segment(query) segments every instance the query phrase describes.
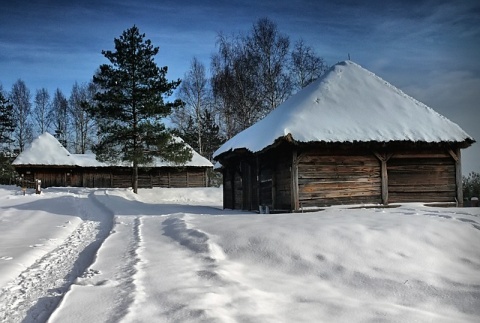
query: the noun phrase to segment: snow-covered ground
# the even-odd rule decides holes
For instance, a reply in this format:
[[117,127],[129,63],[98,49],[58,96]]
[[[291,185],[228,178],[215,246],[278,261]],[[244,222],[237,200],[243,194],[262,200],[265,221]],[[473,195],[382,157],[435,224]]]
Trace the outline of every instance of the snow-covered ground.
[[221,190],[213,188],[201,189],[163,189],[141,190],[138,196],[127,190],[64,188],[49,188],[39,196],[29,192],[24,197],[18,188],[2,186],[0,192],[0,322],[304,322],[480,322],[480,208],[434,208],[412,203],[393,208],[359,208],[333,207],[318,212],[298,214],[259,215],[246,212],[221,210]]

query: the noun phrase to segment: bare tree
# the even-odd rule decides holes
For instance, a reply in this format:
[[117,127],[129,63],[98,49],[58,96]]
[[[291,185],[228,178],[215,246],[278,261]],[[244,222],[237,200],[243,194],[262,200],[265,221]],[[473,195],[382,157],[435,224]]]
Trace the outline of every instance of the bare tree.
[[34,103],[35,103],[33,111],[33,120],[40,134],[42,134],[48,130],[52,121],[48,117],[51,107],[50,96],[46,88],[43,88],[36,91]]
[[209,106],[209,102],[208,81],[206,76],[205,67],[195,56],[191,61],[190,70],[185,75],[183,80],[179,88],[178,96],[184,103],[183,107],[175,111],[172,115],[172,122],[185,132],[190,117],[196,124],[196,138],[197,144],[195,148],[197,148],[199,153],[203,155],[203,147],[202,143],[203,129],[201,119],[203,113]]
[[68,149],[68,125],[69,121],[68,106],[68,102],[61,90],[57,88],[54,95],[52,103],[52,107],[51,112],[49,117],[54,127],[55,135],[59,141],[64,147]]
[[10,95],[10,100],[13,107],[13,114],[16,125],[15,130],[13,134],[17,146],[21,152],[25,149],[26,145],[32,141],[33,137],[32,126],[30,120],[31,111],[30,94],[30,90],[26,87],[25,82],[19,79],[16,83],[13,84],[12,89]]
[[222,121],[223,134],[227,139],[258,121],[282,103],[292,94],[294,89],[304,86],[320,76],[326,69],[323,59],[317,56],[311,48],[305,45],[303,41],[298,42],[291,52],[289,37],[279,32],[276,24],[267,18],[262,18],[252,25],[252,29],[245,35],[240,35],[229,37],[219,34],[217,41],[218,52],[212,58],[211,64],[213,101],[218,115]]
[[92,106],[95,103],[93,98],[96,92],[96,86],[92,83],[79,85],[76,81],[73,86],[69,100],[69,111],[74,129],[75,132],[74,145],[75,152],[84,154],[89,149],[93,142],[92,138],[93,138],[95,127],[95,121],[91,115],[87,112],[87,108]]
[[254,60],[250,59],[246,50],[245,42],[245,38],[239,37],[234,37],[230,39],[222,35],[219,35],[218,42],[219,52],[212,59],[212,85],[214,98],[225,127],[224,134],[226,138],[230,138],[240,131],[250,126],[261,118],[264,114],[262,107],[261,93],[258,84],[258,79],[255,71],[256,67]]
[[280,33],[275,23],[267,18],[261,18],[254,24],[250,34],[246,39],[246,43],[247,57],[255,66],[252,72],[256,73],[259,87],[262,95],[263,107],[265,110],[265,114],[271,111],[288,98],[291,92],[291,84],[287,69],[288,69],[288,62],[287,58],[289,53],[289,37]]
[[328,68],[323,58],[319,57],[311,47],[306,45],[302,38],[296,42],[293,50],[291,54],[291,72],[293,85],[296,91],[301,89],[320,77]]

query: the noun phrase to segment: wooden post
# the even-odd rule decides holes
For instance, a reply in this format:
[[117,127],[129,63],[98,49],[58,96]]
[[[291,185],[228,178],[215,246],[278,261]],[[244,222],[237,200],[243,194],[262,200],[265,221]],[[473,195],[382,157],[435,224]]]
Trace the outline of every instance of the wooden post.
[[276,208],[276,169],[277,165],[273,163],[272,168],[272,205],[272,210],[275,210]]
[[222,174],[222,183],[223,197],[223,209],[226,209],[226,199],[225,197],[227,192],[226,191],[226,187],[227,179],[228,169],[224,166],[223,165]]
[[388,177],[387,162],[391,157],[392,155],[381,154],[377,152],[374,152],[374,155],[380,160],[381,164],[381,190],[382,204],[387,205],[388,205]]
[[299,200],[298,179],[298,159],[297,152],[295,149],[292,154],[291,178],[291,207],[292,211],[296,211],[299,210]]
[[461,152],[459,148],[457,148],[455,153],[452,149],[448,149],[449,154],[450,154],[455,161],[455,168],[456,174],[455,172],[456,182],[456,200],[458,208],[463,206],[463,189],[461,163]]
[[260,160],[257,154],[256,159],[256,173],[257,189],[256,193],[257,197],[257,209],[260,205],[261,207],[261,182],[260,177],[261,179],[260,168],[261,170],[260,164]]
[[41,180],[37,179],[35,181],[35,193],[37,194],[41,194]]
[[23,173],[22,175],[22,183],[21,183],[23,195],[25,196],[26,195],[27,185],[26,181],[23,176]]
[[[208,170],[209,169],[205,168],[203,173],[204,179],[204,184],[205,186],[203,187],[209,187],[209,183]],[[212,172],[214,171],[212,168]]]

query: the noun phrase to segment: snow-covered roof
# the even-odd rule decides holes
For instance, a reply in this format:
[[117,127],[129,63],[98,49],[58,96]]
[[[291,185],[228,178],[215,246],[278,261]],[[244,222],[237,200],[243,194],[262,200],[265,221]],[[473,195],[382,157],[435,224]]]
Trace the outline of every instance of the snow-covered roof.
[[271,145],[278,139],[290,135],[295,142],[389,142],[393,141],[436,142],[462,142],[473,139],[457,125],[427,106],[411,97],[366,69],[351,61],[344,61],[335,65],[322,77],[295,94],[260,121],[236,135],[224,144],[214,153],[214,157],[231,150],[245,148],[252,152],[258,152]]
[[[104,163],[96,160],[95,154],[71,154],[64,148],[56,138],[47,132],[45,132],[33,141],[30,146],[24,151],[14,160],[13,165],[39,165],[62,166],[100,167],[121,166],[131,166],[121,162],[114,164]],[[180,165],[170,162],[165,161],[160,158],[155,158],[152,163],[144,166],[153,167],[173,167],[180,166],[203,167],[213,167],[212,163],[207,159],[197,153],[189,146],[192,152],[192,159],[186,163]],[[181,140],[179,137],[177,140]]]

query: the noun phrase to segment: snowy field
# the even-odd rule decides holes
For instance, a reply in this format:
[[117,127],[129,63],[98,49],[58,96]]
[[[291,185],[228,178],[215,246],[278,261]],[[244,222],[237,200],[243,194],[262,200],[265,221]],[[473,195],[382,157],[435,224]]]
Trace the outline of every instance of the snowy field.
[[296,214],[260,215],[245,212],[221,210],[221,189],[164,189],[140,190],[138,197],[129,190],[115,189],[50,188],[38,196],[29,191],[25,197],[17,187],[0,185],[0,322],[330,322],[480,322],[480,208],[434,208],[412,203],[393,208],[357,208],[335,207],[312,213]]

